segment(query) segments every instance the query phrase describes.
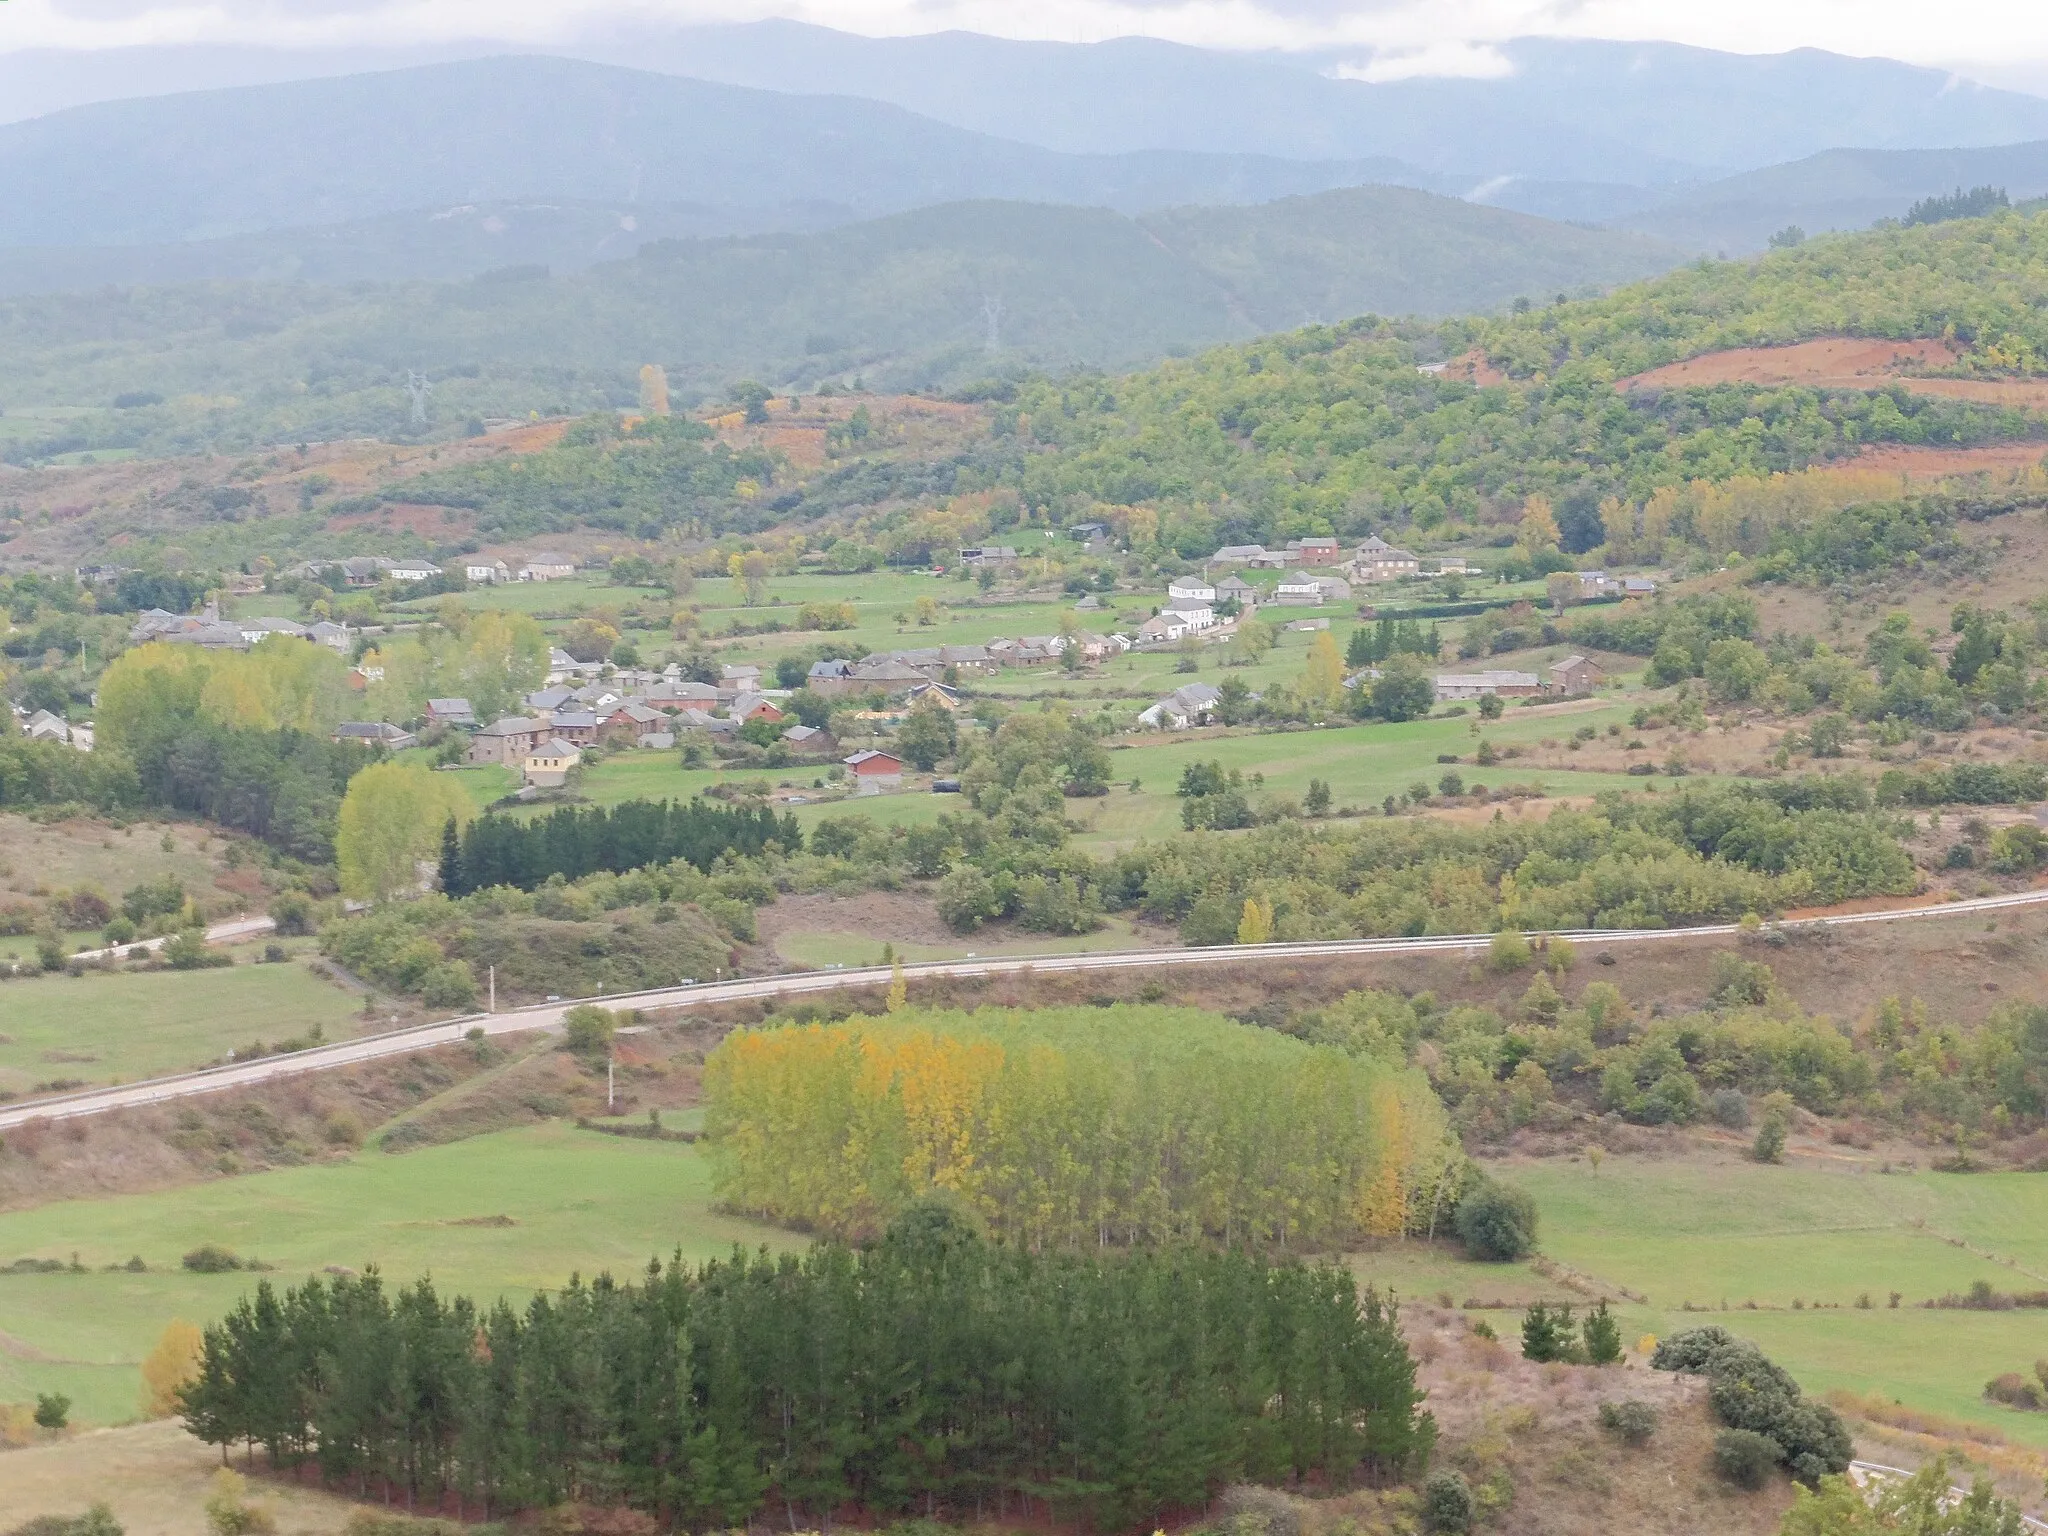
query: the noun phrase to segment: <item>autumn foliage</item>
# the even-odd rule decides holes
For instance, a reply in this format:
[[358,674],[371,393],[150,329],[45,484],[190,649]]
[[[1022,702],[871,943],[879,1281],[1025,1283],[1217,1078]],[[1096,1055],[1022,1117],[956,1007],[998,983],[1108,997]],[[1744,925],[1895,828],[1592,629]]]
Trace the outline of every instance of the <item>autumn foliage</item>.
[[1433,1190],[1456,1158],[1440,1106],[1421,1076],[1192,1010],[1124,1006],[1044,1011],[897,1012],[887,1017],[737,1031],[706,1062],[707,1131],[721,1197],[730,1207],[850,1239],[870,1236],[913,1201],[942,1191],[968,1206],[992,1233],[1035,1251],[1200,1240],[1284,1250],[1327,1248],[1426,1221]]

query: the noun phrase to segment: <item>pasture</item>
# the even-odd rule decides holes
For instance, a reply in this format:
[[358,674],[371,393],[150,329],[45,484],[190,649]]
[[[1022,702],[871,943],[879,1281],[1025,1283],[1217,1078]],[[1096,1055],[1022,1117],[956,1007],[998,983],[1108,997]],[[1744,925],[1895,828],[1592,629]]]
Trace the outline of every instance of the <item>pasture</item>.
[[76,978],[62,973],[8,982],[0,996],[0,1088],[18,1094],[41,1082],[61,1079],[93,1084],[135,1080],[207,1066],[259,1038],[270,1044],[320,1028],[331,1038],[351,1035],[359,998],[296,962],[251,964],[245,950],[232,968],[109,973],[91,970]]

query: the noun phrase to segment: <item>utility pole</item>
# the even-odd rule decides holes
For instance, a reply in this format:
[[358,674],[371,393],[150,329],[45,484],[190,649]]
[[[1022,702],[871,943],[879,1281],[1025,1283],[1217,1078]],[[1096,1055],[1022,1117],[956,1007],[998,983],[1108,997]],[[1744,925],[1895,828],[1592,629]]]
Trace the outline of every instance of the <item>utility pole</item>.
[[487,1011],[491,1014],[495,1015],[495,964],[489,966],[489,1001]]

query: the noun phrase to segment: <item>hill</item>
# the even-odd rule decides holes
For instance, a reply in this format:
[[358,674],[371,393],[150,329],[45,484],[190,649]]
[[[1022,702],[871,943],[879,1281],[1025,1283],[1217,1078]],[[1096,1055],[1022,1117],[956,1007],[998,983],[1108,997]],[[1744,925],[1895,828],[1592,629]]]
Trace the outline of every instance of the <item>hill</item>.
[[505,57],[330,79],[96,104],[0,128],[0,246],[151,245],[359,220],[397,212],[499,200],[570,199],[630,205],[687,203],[760,214],[790,204],[820,205],[845,220],[960,199],[993,197],[1141,209],[1190,202],[1248,201],[1402,176],[1404,167],[1384,159],[1313,164],[1249,155],[1152,151],[1123,155],[1071,155],[954,128],[888,105],[840,96],[793,96],[562,59]]
[[1498,306],[1519,294],[1594,289],[1668,267],[1679,254],[1642,236],[1585,230],[1406,190],[1364,187],[1245,209],[1176,210],[1135,220],[1108,210],[980,201],[923,209],[829,232],[653,243],[635,258],[567,276],[511,267],[461,284],[332,285],[230,283],[19,299],[0,306],[0,406],[105,404],[155,394],[170,401],[67,427],[57,442],[75,448],[291,441],[404,430],[404,372],[422,368],[435,381],[434,422],[633,404],[642,363],[661,362],[684,399],[722,391],[742,376],[808,390],[826,378],[948,387],[994,373],[1131,367],[1317,315],[1451,311]]
[[1615,226],[1643,231],[1694,249],[1741,252],[1762,250],[1771,235],[1793,224],[1810,233],[1865,229],[1878,220],[1902,216],[1915,201],[1959,189],[1987,185],[2003,187],[2015,201],[2048,193],[2048,140],[1984,148],[1930,149],[1832,149],[1786,164],[1762,168],[1693,188],[1678,196],[1614,218]]

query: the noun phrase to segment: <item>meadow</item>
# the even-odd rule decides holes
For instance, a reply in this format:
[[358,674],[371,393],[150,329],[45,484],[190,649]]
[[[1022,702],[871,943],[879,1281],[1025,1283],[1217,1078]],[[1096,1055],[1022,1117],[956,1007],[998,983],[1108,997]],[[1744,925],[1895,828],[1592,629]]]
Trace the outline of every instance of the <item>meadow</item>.
[[[711,1257],[740,1244],[800,1244],[797,1235],[714,1212],[707,1168],[694,1147],[613,1138],[555,1123],[394,1156],[368,1150],[348,1160],[257,1174],[161,1194],[71,1202],[0,1215],[0,1260],[77,1257],[87,1273],[0,1275],[0,1402],[61,1389],[91,1422],[118,1422],[133,1413],[139,1360],[171,1317],[216,1318],[253,1282],[248,1275],[193,1275],[177,1267],[181,1254],[209,1241],[270,1262],[280,1283],[330,1266],[377,1267],[394,1281],[430,1273],[443,1291],[521,1298],[580,1274],[637,1272],[653,1254]],[[1596,1175],[1587,1162],[1546,1161],[1500,1170],[1538,1197],[1545,1254],[1605,1285],[1648,1297],[1617,1306],[1627,1340],[1716,1322],[1754,1339],[1813,1391],[1843,1387],[1996,1427],[2015,1442],[2048,1448],[2048,1415],[2025,1415],[1983,1401],[1982,1383],[2004,1370],[2026,1371],[2042,1351],[2040,1313],[1927,1309],[1917,1303],[1985,1280],[2002,1291],[2048,1285],[2048,1180],[2029,1174],[1880,1173],[1869,1163],[1796,1160],[1785,1166],[1609,1157]],[[1351,1255],[1359,1276],[1409,1299],[1505,1304],[1482,1314],[1512,1338],[1521,1304],[1572,1294],[1526,1264],[1471,1264],[1449,1246],[1405,1242]],[[107,1271],[134,1254],[148,1272]]]
[[62,1078],[93,1084],[149,1078],[208,1065],[259,1038],[269,1044],[319,1028],[332,1037],[351,1034],[359,1000],[346,989],[314,975],[301,963],[251,964],[249,951],[241,951],[234,967],[205,970],[62,974],[12,981],[0,995],[0,1088],[19,1094],[39,1082]]

